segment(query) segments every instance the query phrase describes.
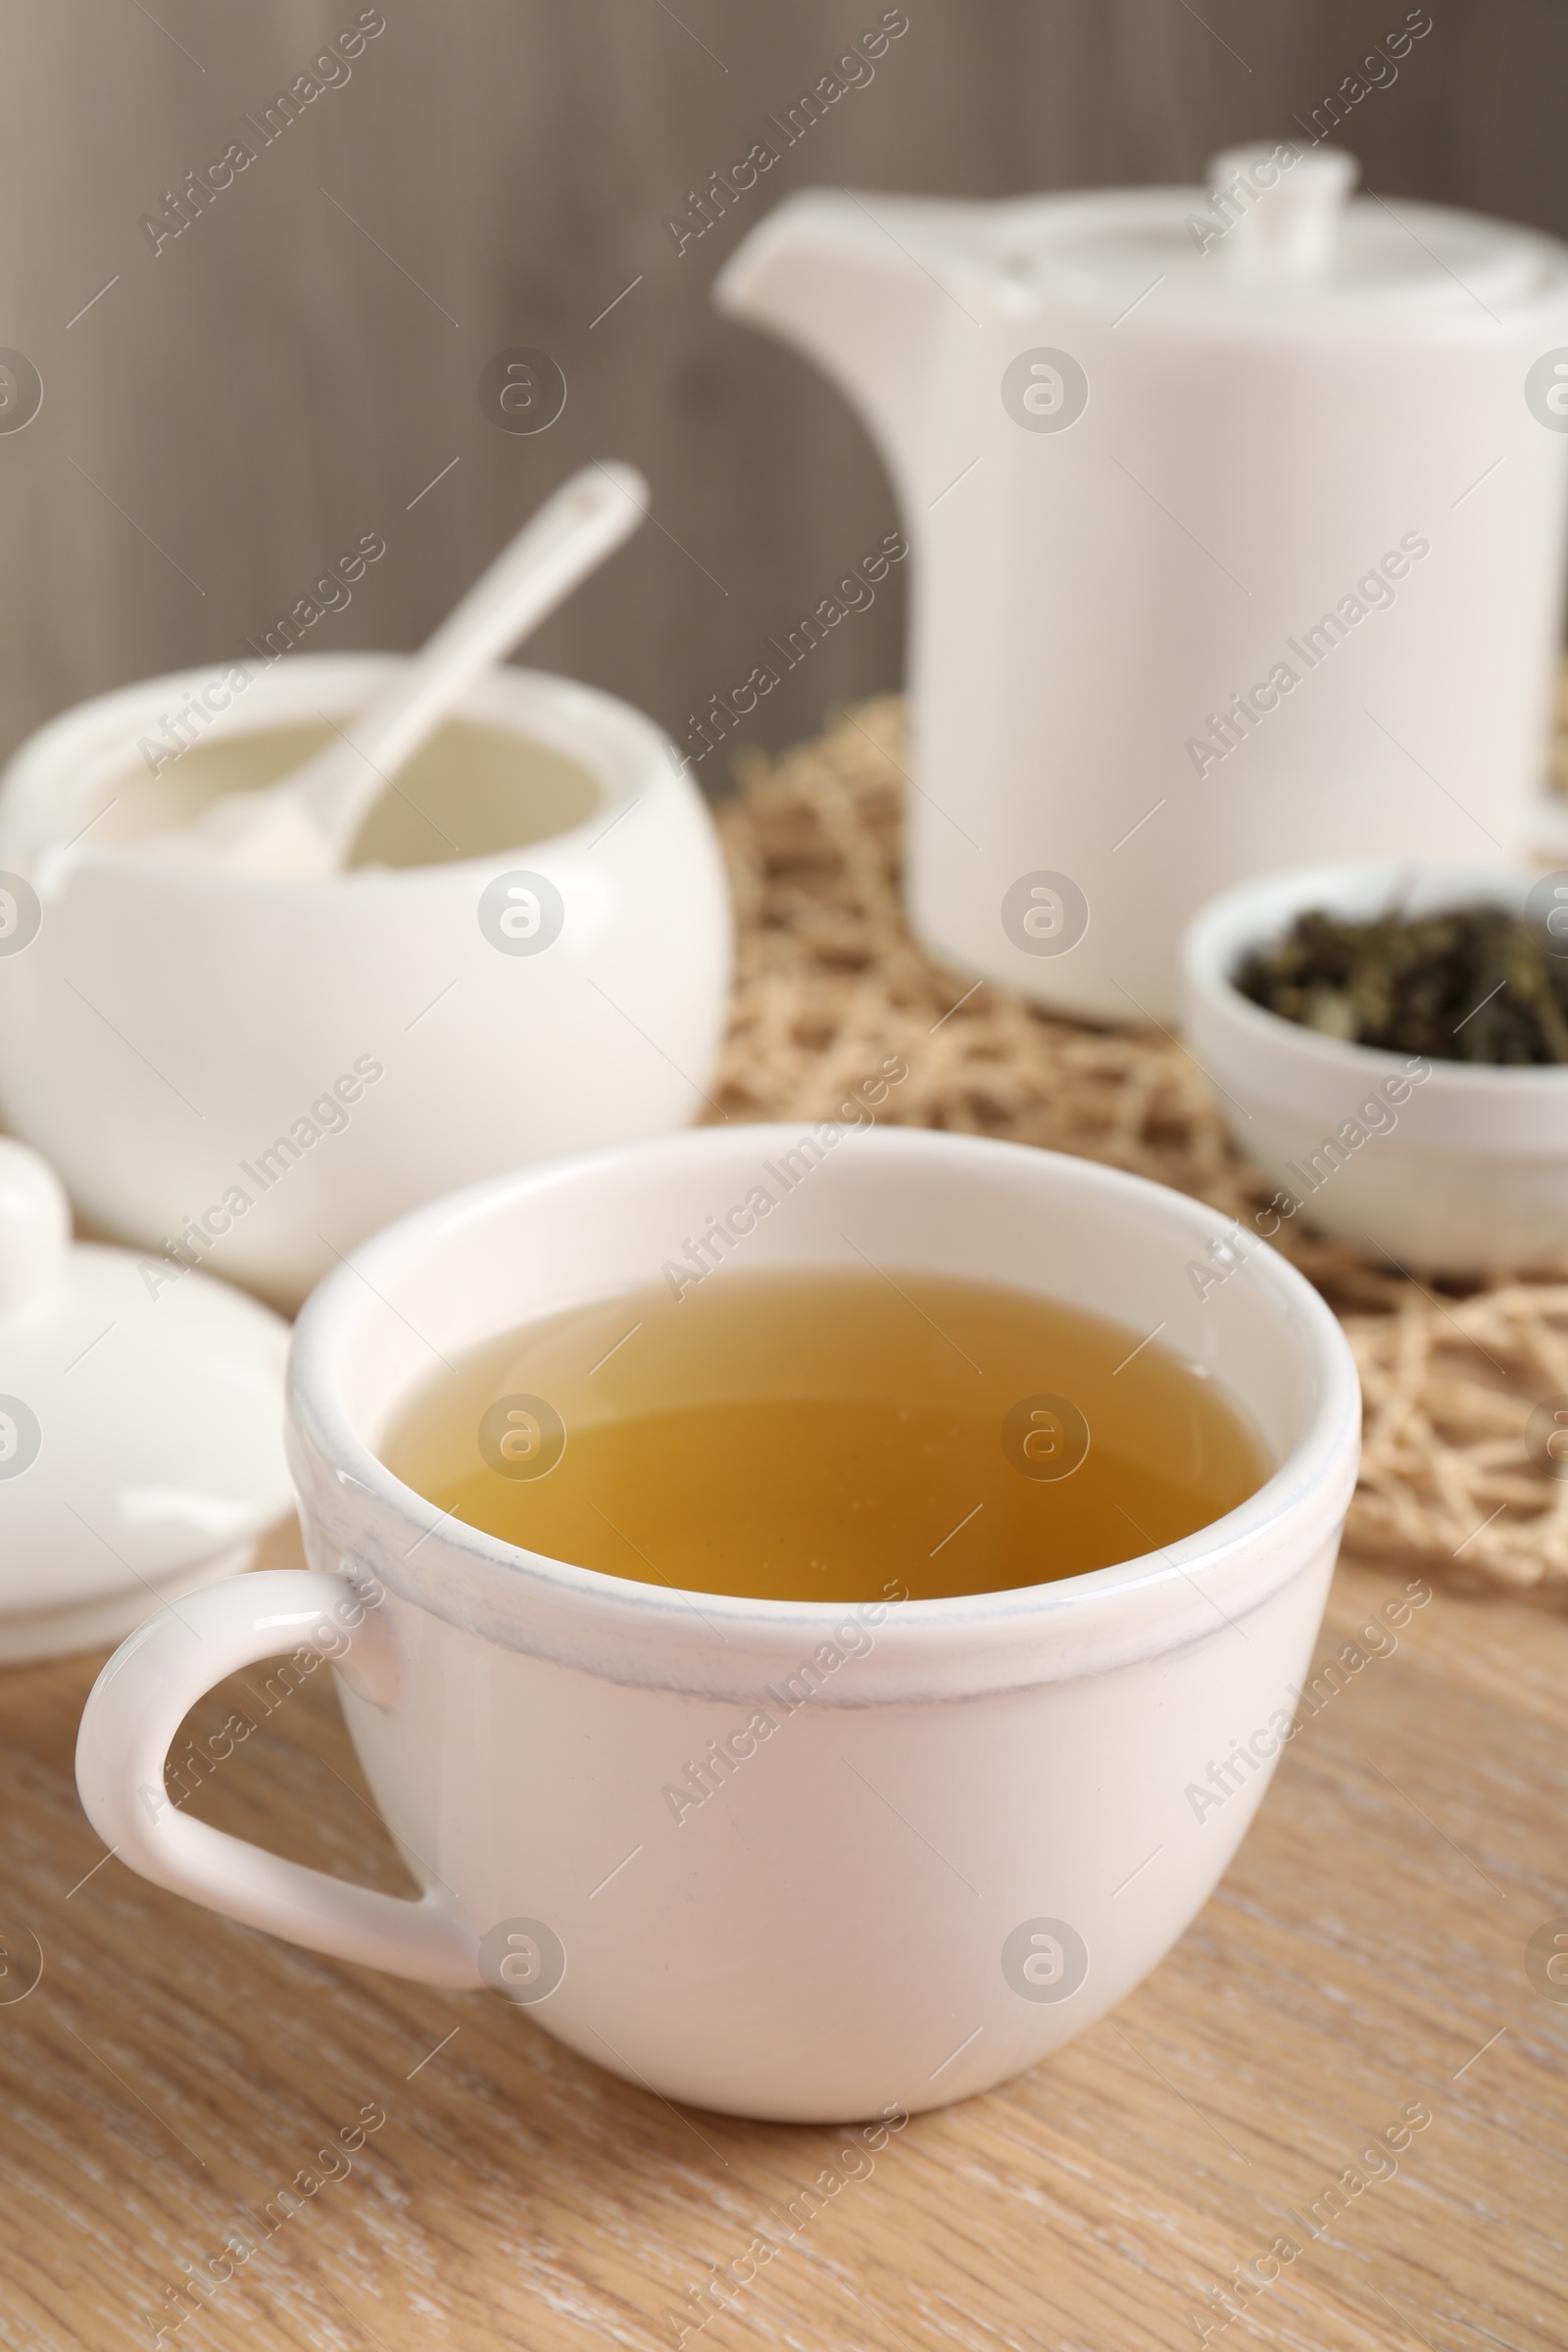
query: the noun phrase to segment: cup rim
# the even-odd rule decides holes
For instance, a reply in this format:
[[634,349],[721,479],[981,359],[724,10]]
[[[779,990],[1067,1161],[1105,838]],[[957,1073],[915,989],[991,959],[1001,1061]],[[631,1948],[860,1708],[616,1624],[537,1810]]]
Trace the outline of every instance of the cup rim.
[[[305,1508],[349,1520],[368,1504],[474,1578],[508,1579],[508,1589],[600,1614],[687,1631],[692,1601],[729,1632],[758,1637],[766,1648],[826,1631],[858,1604],[768,1599],[682,1591],[609,1575],[530,1552],[452,1519],[429,1525],[435,1507],[394,1476],[361,1434],[342,1399],[338,1371],[354,1316],[396,1284],[397,1270],[456,1233],[628,1161],[720,1159],[741,1134],[762,1155],[799,1140],[798,1126],[704,1127],[535,1166],[478,1184],[420,1207],[374,1235],[317,1287],[297,1321],[287,1374],[288,1443]],[[1313,1528],[1322,1542],[1336,1536],[1353,1482],[1360,1428],[1360,1391],[1348,1341],[1331,1311],[1307,1280],[1279,1253],[1263,1245],[1249,1258],[1281,1309],[1281,1345],[1304,1354],[1316,1393],[1296,1443],[1261,1486],[1235,1508],[1173,1544],[1053,1583],[899,1602],[900,1647],[927,1645],[946,1632],[1004,1639],[1026,1624],[1075,1617],[1120,1621],[1152,1593],[1188,1602],[1199,1592],[1207,1622],[1184,1612],[1189,1635],[1214,1629],[1216,1602],[1196,1585],[1195,1571],[1228,1564],[1244,1571],[1283,1523],[1303,1511],[1313,1525],[1292,1548],[1292,1562],[1244,1598],[1252,1607],[1304,1564]],[[854,1133],[857,1151],[903,1162],[937,1159],[971,1167],[1001,1153],[1025,1155],[1046,1187],[1120,1200],[1129,1216],[1155,1216],[1196,1251],[1234,1231],[1234,1221],[1186,1195],[1097,1161],[993,1139],[885,1124]],[[392,1580],[415,1606],[449,1615],[428,1592],[397,1577]],[[1082,1654],[1060,1671],[1088,1671]]]
[[[110,752],[126,753],[128,740],[152,721],[148,713],[192,695],[238,667],[248,669],[259,699],[248,707],[232,702],[203,740],[221,741],[295,723],[324,696],[360,702],[393,669],[413,658],[397,650],[301,651],[266,666],[237,658],[140,680],[77,703],[32,731],[0,769],[0,860],[8,833],[22,835],[33,859],[68,854],[74,868],[185,880],[181,866],[151,867],[133,847],[69,839],[68,793],[97,784]],[[501,662],[479,674],[457,704],[457,712],[526,738],[521,707],[531,703],[559,717],[567,742],[541,733],[533,739],[577,760],[595,785],[596,805],[576,824],[505,849],[432,865],[351,870],[305,878],[262,875],[235,868],[200,869],[202,887],[271,893],[407,887],[432,878],[472,877],[509,866],[519,855],[569,854],[622,817],[654,782],[679,782],[685,773],[669,740],[654,719],[620,698],[568,676]],[[57,830],[44,820],[56,808],[65,818]],[[507,704],[518,706],[518,718],[508,722]]]

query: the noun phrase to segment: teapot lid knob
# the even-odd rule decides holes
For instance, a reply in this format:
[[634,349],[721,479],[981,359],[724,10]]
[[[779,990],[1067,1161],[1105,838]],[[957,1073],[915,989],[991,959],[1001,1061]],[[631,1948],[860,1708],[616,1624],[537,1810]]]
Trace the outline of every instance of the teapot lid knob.
[[0,1318],[39,1301],[54,1287],[71,1248],[72,1218],[67,1195],[55,1171],[41,1155],[15,1140],[0,1137]]
[[1222,248],[1231,270],[1243,275],[1307,279],[1325,275],[1333,259],[1341,218],[1360,172],[1357,160],[1343,150],[1282,143],[1272,146],[1258,144],[1230,148],[1213,157],[1206,171],[1213,203],[1232,218]]

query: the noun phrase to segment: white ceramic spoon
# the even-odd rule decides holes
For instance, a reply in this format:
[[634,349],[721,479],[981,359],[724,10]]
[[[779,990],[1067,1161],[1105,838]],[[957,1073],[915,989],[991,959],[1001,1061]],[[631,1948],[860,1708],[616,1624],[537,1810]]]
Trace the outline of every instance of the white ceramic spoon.
[[324,876],[340,870],[372,806],[400,768],[451,710],[474,677],[537,625],[634,530],[646,514],[649,493],[645,479],[628,465],[604,462],[579,471],[533,516],[428,640],[336,740],[280,782],[264,790],[224,795],[194,824],[150,835],[138,846],[162,859],[278,877]]

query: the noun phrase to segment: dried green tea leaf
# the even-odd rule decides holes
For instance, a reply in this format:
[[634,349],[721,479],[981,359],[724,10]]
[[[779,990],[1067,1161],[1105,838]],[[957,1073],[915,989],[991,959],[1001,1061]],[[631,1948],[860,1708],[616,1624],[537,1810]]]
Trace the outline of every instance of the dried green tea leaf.
[[1555,955],[1544,932],[1505,908],[1481,904],[1415,917],[1394,907],[1369,920],[1348,920],[1320,908],[1304,911],[1281,940],[1249,956],[1233,979],[1238,991],[1268,1011],[1332,1038],[1396,1053],[1484,1065],[1568,1064],[1568,959]]

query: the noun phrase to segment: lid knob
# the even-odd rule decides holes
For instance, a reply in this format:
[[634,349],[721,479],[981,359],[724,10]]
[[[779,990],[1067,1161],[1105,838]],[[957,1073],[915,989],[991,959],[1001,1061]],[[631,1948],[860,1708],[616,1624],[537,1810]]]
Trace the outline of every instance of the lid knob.
[[64,1265],[71,1245],[72,1221],[68,1198],[54,1170],[42,1156],[18,1141],[0,1138],[0,1318],[40,1300],[53,1287]]
[[1209,204],[1228,220],[1222,248],[1228,269],[1242,275],[1304,279],[1324,275],[1332,263],[1340,220],[1360,172],[1357,159],[1339,149],[1303,149],[1287,141],[1273,146],[1248,145],[1222,151],[1208,164]]

